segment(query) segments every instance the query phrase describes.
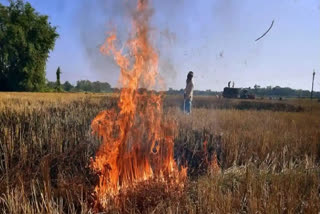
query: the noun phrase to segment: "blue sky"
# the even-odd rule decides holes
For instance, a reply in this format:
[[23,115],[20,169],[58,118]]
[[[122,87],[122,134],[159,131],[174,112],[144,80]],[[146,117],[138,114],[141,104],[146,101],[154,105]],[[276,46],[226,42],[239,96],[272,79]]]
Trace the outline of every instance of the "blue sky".
[[[189,70],[194,71],[196,89],[222,90],[229,80],[234,81],[237,87],[252,86],[256,84],[263,86],[288,86],[294,88],[310,89],[313,68],[317,71],[315,89],[320,91],[320,0],[166,0],[151,0],[154,10],[152,21],[152,39],[159,50],[160,62],[160,72],[166,80],[168,87],[180,89],[184,87],[186,75]],[[60,37],[57,41],[55,49],[50,55],[47,65],[47,79],[54,81],[56,68],[60,66],[62,70],[62,82],[67,80],[73,83],[80,79],[107,81],[116,87],[119,71],[110,58],[99,53],[99,48],[111,26],[115,27],[120,33],[121,42],[125,40],[125,36],[129,28],[129,17],[123,1],[115,0],[30,0],[29,2],[42,14],[49,15],[51,24],[57,26]],[[268,29],[273,19],[276,22],[267,36],[257,42],[253,41]],[[4,4],[6,0],[0,0]]]

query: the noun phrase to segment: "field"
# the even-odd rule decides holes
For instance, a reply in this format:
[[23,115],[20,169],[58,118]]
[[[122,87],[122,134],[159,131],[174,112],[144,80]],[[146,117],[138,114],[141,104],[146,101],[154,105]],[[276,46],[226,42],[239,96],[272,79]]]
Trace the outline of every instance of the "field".
[[[192,115],[188,116],[180,111],[181,97],[171,96],[164,99],[165,117],[175,120],[178,124],[175,142],[175,155],[179,163],[182,154],[188,151],[191,155],[185,157],[190,165],[188,170],[189,176],[183,192],[177,193],[158,184],[142,183],[140,189],[132,190],[119,205],[109,209],[108,213],[320,213],[320,103],[308,100],[290,100],[278,101],[260,100],[248,101],[219,99],[214,97],[195,97]],[[90,123],[101,110],[112,108],[117,102],[117,96],[101,94],[15,93],[0,93],[0,213],[92,213],[93,189],[97,182],[97,176],[89,169],[90,158],[94,156],[100,144],[99,140],[91,134]],[[219,167],[212,168],[203,164],[203,157],[205,153],[203,144],[206,140],[212,146],[211,153],[217,155]]]

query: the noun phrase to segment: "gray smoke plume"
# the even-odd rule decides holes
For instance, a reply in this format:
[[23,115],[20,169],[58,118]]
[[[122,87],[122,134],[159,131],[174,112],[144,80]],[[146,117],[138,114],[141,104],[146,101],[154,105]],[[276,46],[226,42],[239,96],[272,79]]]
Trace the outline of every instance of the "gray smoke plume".
[[91,1],[93,0],[81,0],[79,3],[77,12],[75,15],[76,24],[80,34],[81,43],[91,68],[91,72],[95,73],[99,77],[104,81],[107,81],[111,83],[115,86],[118,79],[118,67],[115,63],[112,57],[103,55],[100,51],[101,46],[107,37],[107,33],[114,30],[117,31],[119,43],[125,41],[125,36],[128,31],[130,22],[128,13],[130,5],[123,1],[101,0]]
[[[75,15],[76,24],[80,35],[81,43],[89,63],[93,72],[106,81],[110,81],[114,85],[118,79],[119,69],[111,56],[105,56],[100,53],[99,49],[106,39],[108,32],[113,31],[117,33],[119,48],[124,46],[130,31],[132,14],[130,13],[136,5],[136,1],[101,0],[91,1],[93,0],[81,0],[79,2],[78,9]],[[171,53],[170,48],[174,48],[174,44],[177,40],[175,33],[166,26],[158,29],[157,23],[151,23],[151,39],[155,39],[155,44],[159,52],[159,70],[163,78],[170,84],[176,77],[175,63],[170,55]],[[174,12],[182,5],[184,0],[173,1],[165,0],[163,1],[152,1],[155,13],[163,15],[176,14],[171,16],[172,21],[178,14]]]
[[[181,56],[188,55],[187,62],[189,58],[201,58],[201,54],[206,52],[206,44],[210,44],[212,37],[206,34],[204,30],[197,39],[201,42],[198,47],[187,47],[186,45],[192,40],[194,35],[188,19],[188,17],[201,12],[192,10],[198,2],[187,0],[155,0],[150,1],[154,12],[151,23],[151,37],[159,53],[159,70],[162,77],[169,87],[176,84],[177,73],[188,72],[179,70],[179,61],[181,64]],[[119,69],[111,56],[104,56],[100,53],[99,48],[104,42],[107,36],[106,32],[117,31],[119,49],[124,45],[129,36],[132,15],[131,12],[136,5],[136,1],[100,0],[80,0],[75,19],[79,30],[82,45],[93,72],[106,81],[110,82],[114,85],[117,81],[119,73]],[[234,30],[235,25],[233,22],[234,18],[237,14],[237,7],[241,6],[237,0],[216,0],[212,2],[213,13],[212,18],[221,23],[222,29],[217,29],[221,32],[229,32],[228,35],[232,35]],[[216,50],[217,54],[224,50]]]

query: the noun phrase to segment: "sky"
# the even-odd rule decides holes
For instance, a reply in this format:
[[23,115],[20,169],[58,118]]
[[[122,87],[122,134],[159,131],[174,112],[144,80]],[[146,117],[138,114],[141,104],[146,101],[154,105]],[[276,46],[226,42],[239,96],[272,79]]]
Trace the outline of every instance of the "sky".
[[[222,91],[229,81],[234,81],[236,87],[252,87],[257,84],[263,87],[268,86],[283,86],[299,89],[311,90],[312,71],[316,70],[315,90],[320,91],[320,0],[171,0],[150,0],[154,11],[151,23],[152,30],[151,38],[159,54],[159,70],[166,83],[167,88],[181,89],[185,87],[185,81],[188,71],[193,70],[194,76],[195,88],[199,90],[211,90]],[[57,30],[60,36],[54,49],[50,54],[46,68],[48,80],[55,81],[55,73],[58,66],[62,69],[61,81],[68,81],[74,84],[77,80],[86,79],[93,81],[107,81],[114,87],[118,86],[119,70],[110,56],[104,56],[99,52],[99,48],[104,41],[108,32],[112,29],[116,29],[120,36],[119,46],[125,43],[126,36],[130,29],[130,16],[128,12],[128,0],[28,0],[39,13],[48,15],[52,25],[57,26]],[[271,24],[274,19],[274,26],[266,36],[257,42],[254,41],[265,32]],[[0,0],[0,3],[7,4],[7,0]]]

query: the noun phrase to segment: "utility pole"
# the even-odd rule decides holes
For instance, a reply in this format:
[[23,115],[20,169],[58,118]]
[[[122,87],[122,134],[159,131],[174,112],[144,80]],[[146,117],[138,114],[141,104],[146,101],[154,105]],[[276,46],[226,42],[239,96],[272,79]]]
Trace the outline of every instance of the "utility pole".
[[312,84],[311,97],[311,101],[313,98],[313,94],[314,86],[315,72],[314,70],[313,73]]

